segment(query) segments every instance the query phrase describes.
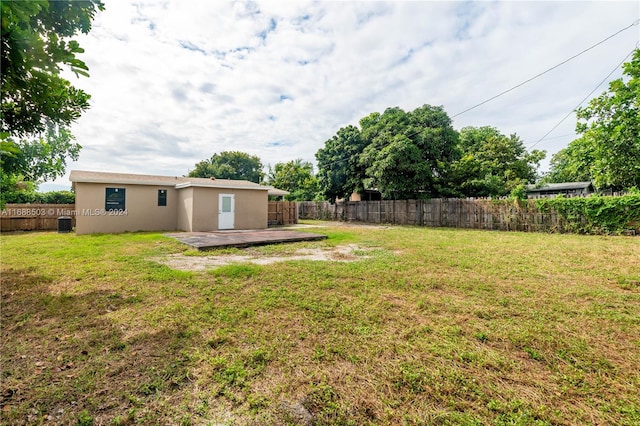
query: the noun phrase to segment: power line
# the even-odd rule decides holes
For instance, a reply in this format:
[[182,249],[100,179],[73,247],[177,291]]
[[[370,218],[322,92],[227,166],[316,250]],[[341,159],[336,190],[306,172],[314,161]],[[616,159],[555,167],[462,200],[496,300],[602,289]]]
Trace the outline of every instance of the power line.
[[569,133],[561,135],[560,135],[549,138],[546,138],[546,140],[558,139],[561,138],[569,136],[575,136],[575,133]]
[[454,118],[489,102],[524,85],[570,61],[605,42],[624,31],[639,24],[640,19],[638,19],[628,26],[607,37],[599,42],[576,54],[554,66],[530,78],[525,81],[490,98],[467,109],[452,116],[451,118]]
[[530,146],[529,149],[533,148],[533,147],[543,140],[559,126],[563,122],[570,116],[574,113],[574,111],[582,105],[586,100],[590,98],[593,93],[603,84],[607,81],[612,74],[619,69],[626,60],[633,54],[637,47],[635,47],[632,51],[626,55],[624,59],[595,87],[587,96],[566,115],[550,130],[541,138]]
[[[528,79],[523,82],[504,91],[482,102],[464,110],[450,117],[452,119],[476,108],[485,104],[530,82],[543,75],[580,56],[630,28],[639,24],[640,23],[640,19],[637,19],[629,25],[619,30],[613,34],[565,60],[550,68]],[[572,110],[569,114],[562,119],[559,123],[539,140],[534,143],[529,149],[530,149],[541,141],[564,121],[574,111]],[[595,90],[607,80],[609,76],[615,72],[616,68],[582,101],[574,109],[578,108]],[[330,166],[350,160],[348,158],[337,160],[324,165],[326,166]],[[418,134],[425,129],[422,129],[404,136],[409,138]],[[633,49],[618,66],[618,69],[633,51]]]

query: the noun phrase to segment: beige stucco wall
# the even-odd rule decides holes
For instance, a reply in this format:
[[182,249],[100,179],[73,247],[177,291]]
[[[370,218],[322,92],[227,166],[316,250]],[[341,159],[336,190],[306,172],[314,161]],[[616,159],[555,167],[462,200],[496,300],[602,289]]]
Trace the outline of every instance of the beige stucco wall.
[[178,199],[177,230],[192,232],[193,202],[193,188],[184,188],[176,191]]
[[[239,230],[268,228],[268,196],[266,190],[226,189],[206,187],[190,187],[178,189],[164,186],[144,185],[130,185],[75,182],[76,198],[76,234],[133,232],[138,231],[218,231],[218,208],[219,194],[235,194],[234,212],[234,228]],[[113,188],[122,188],[126,190],[125,200],[126,214],[105,211],[106,187]],[[167,189],[167,206],[163,207],[157,205],[158,189]]]
[[267,191],[234,191],[228,192],[220,190],[221,193],[232,193],[236,195],[235,200],[235,229],[263,229],[268,227],[268,195]]
[[218,206],[220,194],[234,194],[234,229],[242,230],[253,229],[262,229],[267,228],[268,222],[268,196],[267,191],[261,190],[223,189],[219,188],[196,187],[183,189],[193,189],[193,202],[192,231],[214,231],[218,230]]
[[[153,231],[176,230],[178,197],[175,188],[165,186],[108,184],[96,183],[85,183],[75,182],[76,198],[76,234],[103,233],[115,233],[129,231]],[[126,211],[122,213],[105,211],[105,193],[107,188],[125,188],[125,205]],[[158,189],[167,189],[167,206],[158,206]]]

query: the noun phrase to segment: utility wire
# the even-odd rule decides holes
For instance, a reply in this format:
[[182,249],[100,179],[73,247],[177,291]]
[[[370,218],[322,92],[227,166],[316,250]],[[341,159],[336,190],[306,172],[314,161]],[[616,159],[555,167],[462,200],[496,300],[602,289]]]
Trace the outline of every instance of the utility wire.
[[[556,65],[538,74],[519,84],[496,95],[484,101],[454,115],[450,117],[452,119],[474,109],[487,103],[507,93],[512,91],[541,76],[551,71],[585,53],[589,51],[612,38],[626,30],[640,23],[640,19],[637,19],[628,26],[623,28],[595,44],[576,54]],[[335,164],[341,163],[349,160],[349,158],[345,158],[343,159],[334,161],[327,164],[324,166],[331,166]],[[418,131],[404,136],[409,137],[409,138],[418,134],[422,131],[422,129]],[[545,137],[552,131],[573,112],[573,111],[552,129]],[[532,145],[532,147],[545,138],[543,137]],[[587,97],[591,95],[598,88],[596,87]],[[608,78],[615,70],[606,77]]]
[[569,136],[575,136],[575,133],[569,133],[561,135],[560,135],[548,138],[545,139],[547,140],[557,139]]
[[563,122],[570,116],[574,113],[574,111],[580,107],[586,100],[590,98],[593,93],[603,84],[607,81],[612,74],[619,69],[626,60],[634,53],[637,48],[637,44],[632,51],[628,54],[625,57],[591,92],[577,105],[566,115],[541,138],[531,145],[529,148],[530,149],[537,145],[537,144],[543,140],[559,126]]
[[525,81],[490,98],[450,117],[454,118],[483,105],[520,87],[549,72],[570,61],[603,43],[624,31],[640,23],[640,19],[638,19],[628,26],[607,37],[599,42],[576,54],[554,66],[530,78]]

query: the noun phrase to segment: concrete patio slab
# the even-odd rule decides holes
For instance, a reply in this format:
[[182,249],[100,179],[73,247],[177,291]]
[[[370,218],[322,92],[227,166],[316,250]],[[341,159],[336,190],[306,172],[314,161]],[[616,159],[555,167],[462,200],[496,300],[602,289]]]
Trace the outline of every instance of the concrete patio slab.
[[246,247],[250,246],[289,242],[322,240],[328,237],[325,235],[287,230],[276,230],[268,229],[266,230],[219,231],[215,232],[190,232],[170,233],[165,235],[176,239],[196,249],[201,250],[230,247]]

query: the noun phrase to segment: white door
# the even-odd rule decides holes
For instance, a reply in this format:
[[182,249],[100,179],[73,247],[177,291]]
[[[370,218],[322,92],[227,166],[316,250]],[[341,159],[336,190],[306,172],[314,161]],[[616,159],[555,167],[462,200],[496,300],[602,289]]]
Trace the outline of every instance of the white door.
[[234,194],[219,194],[219,208],[218,229],[234,229]]

